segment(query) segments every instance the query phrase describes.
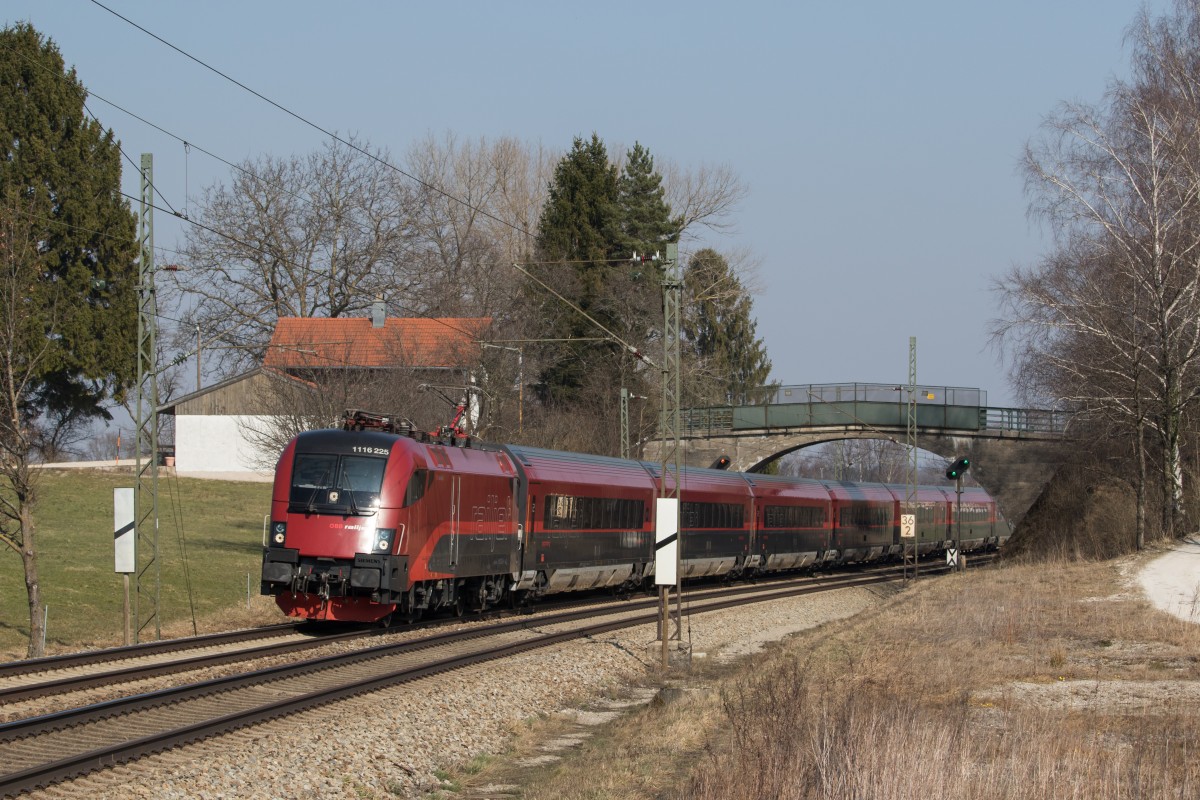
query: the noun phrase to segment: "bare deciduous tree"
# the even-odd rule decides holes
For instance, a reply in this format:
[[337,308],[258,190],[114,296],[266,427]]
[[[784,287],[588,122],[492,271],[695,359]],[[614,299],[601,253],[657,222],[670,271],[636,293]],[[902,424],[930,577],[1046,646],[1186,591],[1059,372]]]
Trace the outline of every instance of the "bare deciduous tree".
[[[545,341],[556,322],[577,313],[550,297],[531,298],[514,263],[528,265],[559,153],[512,138],[466,140],[449,133],[416,141],[404,154],[403,169],[411,178],[344,145],[331,145],[306,158],[262,159],[245,163],[229,183],[207,191],[200,220],[210,229],[194,231],[189,242],[187,270],[174,274],[194,308],[189,317],[202,326],[208,352],[217,355],[224,376],[258,363],[277,320],[284,316],[343,316],[361,313],[380,295],[394,312],[412,316],[492,317],[492,348],[477,373],[479,395],[487,398],[478,431],[505,438],[541,441],[538,430],[549,430],[529,403],[518,402],[550,356],[564,345]],[[690,170],[668,164],[664,186],[688,229],[725,231],[746,188],[727,165]],[[658,283],[643,279],[606,284],[604,297],[612,316],[633,318],[658,305]],[[600,371],[615,363],[631,386],[658,379],[616,347],[598,350],[605,363],[589,365]],[[616,421],[616,388],[604,382],[591,413]],[[652,325],[643,344],[653,349],[661,333]],[[552,279],[563,294],[571,294],[564,272]],[[304,409],[312,403],[302,392],[295,399]],[[308,411],[296,414],[295,425],[308,418]],[[281,430],[271,441],[286,439]],[[181,339],[179,349],[193,349]]]
[[39,257],[33,236],[13,204],[0,213],[0,380],[2,391],[0,409],[0,543],[19,556],[22,563],[30,615],[29,658],[42,655],[43,628],[41,591],[38,570],[35,521],[33,515],[37,494],[37,472],[31,467],[31,456],[40,433],[37,423],[37,409],[30,406],[29,397],[53,351],[50,337],[46,332],[55,330],[55,302],[52,298],[43,311],[27,302],[38,268]]
[[199,222],[188,233],[186,270],[174,273],[181,291],[194,302],[190,318],[205,331],[220,331],[238,347],[215,351],[225,375],[258,361],[279,317],[341,316],[364,312],[379,295],[416,291],[423,281],[411,258],[415,194],[404,178],[385,164],[387,153],[375,150],[377,160],[336,142],[305,158],[265,158],[242,165],[229,186],[219,185],[206,191]]
[[421,183],[413,221],[415,266],[424,278],[421,295],[404,301],[410,306],[433,316],[495,316],[510,309],[519,288],[518,273],[507,265],[527,260],[552,165],[543,149],[526,146],[514,139],[463,141],[448,133],[438,140],[430,136],[412,146],[407,155],[407,166]]
[[[901,484],[906,482],[910,456],[905,445],[886,439],[847,439],[802,449],[782,458],[782,474],[826,480],[845,480]],[[943,474],[925,470],[923,482],[939,484],[944,483]]]
[[[1035,268],[1015,270],[999,284],[1007,315],[994,329],[1014,352],[1017,376],[1030,392],[1123,424],[1144,466],[1146,429],[1156,434],[1165,498],[1162,523],[1166,532],[1182,531],[1185,491],[1182,455],[1187,413],[1200,395],[1200,170],[1200,95],[1196,91],[1200,48],[1199,3],[1180,2],[1176,15],[1154,23],[1144,13],[1134,29],[1134,80],[1112,84],[1101,107],[1068,103],[1046,123],[1042,138],[1028,146],[1024,162],[1034,213],[1047,221],[1056,236],[1056,248]],[[1144,480],[1139,480],[1138,498],[1144,496]]]
[[667,200],[673,212],[682,219],[681,240],[698,239],[701,227],[715,233],[728,233],[734,228],[733,216],[738,204],[745,198],[748,189],[729,165],[703,165],[694,169],[689,169],[666,160],[662,164]]

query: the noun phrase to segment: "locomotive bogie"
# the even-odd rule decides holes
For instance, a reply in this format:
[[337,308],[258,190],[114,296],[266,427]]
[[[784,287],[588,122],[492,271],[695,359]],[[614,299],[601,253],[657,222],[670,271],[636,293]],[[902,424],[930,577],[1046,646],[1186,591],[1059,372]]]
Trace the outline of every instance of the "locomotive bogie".
[[763,568],[767,571],[777,571],[802,569],[814,565],[822,554],[815,551],[807,552],[796,552],[793,551],[769,555]]
[[630,582],[637,571],[636,566],[631,564],[610,566],[570,568],[559,568],[547,572],[543,590],[548,593],[582,591],[622,586]]
[[735,558],[730,557],[726,558],[693,558],[681,560],[679,574],[684,578],[699,578],[723,576],[733,571],[737,563]]

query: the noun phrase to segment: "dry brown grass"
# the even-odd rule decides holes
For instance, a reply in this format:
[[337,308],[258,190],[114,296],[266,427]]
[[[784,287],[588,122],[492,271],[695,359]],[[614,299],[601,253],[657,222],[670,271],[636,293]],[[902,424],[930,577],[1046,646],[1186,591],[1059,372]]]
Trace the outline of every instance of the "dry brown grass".
[[1194,797],[1200,786],[1200,763],[1196,762],[1200,632],[1194,627],[1152,609],[1142,600],[1126,596],[1115,566],[1060,563],[1013,567],[925,582],[882,613],[860,617],[821,637],[803,636],[772,656],[746,681],[725,686],[722,701],[731,732],[721,747],[697,769],[679,797],[896,798]]
[[652,706],[611,724],[557,765],[524,771],[505,769],[504,781],[519,781],[525,798],[895,798],[1117,798],[1200,796],[1200,629],[1154,610],[1123,583],[1117,563],[1061,563],[984,570],[918,583],[881,610],[803,633],[727,674],[706,673],[680,678],[713,688],[664,706]]

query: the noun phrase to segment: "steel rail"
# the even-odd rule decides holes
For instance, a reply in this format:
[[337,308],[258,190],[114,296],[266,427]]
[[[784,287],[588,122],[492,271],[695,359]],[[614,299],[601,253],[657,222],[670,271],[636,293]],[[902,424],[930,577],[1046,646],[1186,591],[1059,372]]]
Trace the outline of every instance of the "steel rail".
[[[0,777],[0,794],[13,795],[142,757],[200,740],[365,693],[528,651],[638,625],[651,624],[659,617],[651,608],[643,613],[558,632],[537,634],[535,638],[450,656],[342,685],[334,686],[238,711],[223,716],[85,752]],[[831,585],[822,583],[772,590],[760,597],[736,596],[694,604],[689,613],[698,614],[754,602],[763,602],[835,589],[895,581],[896,575],[876,575],[865,577],[853,576]],[[583,612],[572,612],[561,616],[591,615]]]
[[[210,679],[206,681],[158,690],[0,724],[0,743],[97,721],[107,718],[280,680],[336,667],[343,667],[364,661],[532,628],[571,622],[590,617],[615,615],[657,606],[654,597],[598,607],[590,605],[552,614],[525,614],[483,627],[443,632],[401,642],[387,643],[346,653],[340,653],[300,662],[275,666],[240,674]],[[796,587],[814,590],[840,588],[844,582],[857,580],[861,577],[854,574],[792,582],[796,585],[771,591],[793,591]],[[769,590],[764,586],[747,585],[708,592],[719,597],[761,594]],[[352,632],[333,638],[344,639],[387,632],[380,628],[378,631]],[[693,596],[688,600],[704,599]]]
[[[319,636],[306,641],[291,641],[240,650],[217,653],[81,675],[76,675],[0,688],[0,704],[16,702],[88,689],[125,683],[166,675],[314,649],[325,645],[409,630],[418,630],[447,622],[460,622],[463,618],[447,618],[418,623],[404,628],[356,630]],[[272,635],[258,631],[269,631],[279,634],[297,631],[303,623],[293,623],[264,628],[174,641],[185,642],[181,648],[153,647],[144,652],[138,647],[79,654],[77,658],[63,657],[60,665],[58,657],[41,660],[46,663],[54,660],[56,669],[105,663],[148,655],[190,650],[229,642],[250,641]],[[744,587],[694,590],[689,594],[689,600],[702,599],[717,593],[735,593],[739,591],[760,591],[765,583],[760,580],[753,589]],[[601,614],[594,600],[572,600],[542,607],[542,610],[585,607]],[[626,610],[656,602],[651,600],[625,601],[617,610]],[[798,580],[793,576],[773,576],[765,580],[786,583]],[[122,659],[115,651],[137,651]],[[14,676],[47,671],[42,669],[27,672],[15,671]],[[871,565],[866,568],[883,569],[878,565]],[[8,677],[0,671],[0,678]]]
[[[147,679],[177,673],[298,652],[346,641],[435,626],[440,623],[461,621],[461,617],[435,621],[431,620],[404,628],[358,630],[320,636],[306,641],[290,641],[264,646],[138,666],[19,685],[0,689],[0,703],[10,703]],[[184,645],[178,648],[163,647],[168,643],[154,643],[155,647],[146,648],[151,653],[139,652],[127,656],[124,660],[149,654],[188,650],[228,642],[249,641],[298,630],[304,623],[291,623],[264,628],[176,640]],[[113,652],[127,648],[116,648],[110,651],[61,658],[62,667],[66,667],[105,663],[122,658]],[[693,591],[689,595],[689,602],[719,594],[760,591],[765,584],[756,583],[748,587]],[[571,600],[547,608],[587,607],[590,613],[607,613],[590,600]],[[615,612],[652,605],[655,601],[651,599],[616,605]],[[796,582],[795,576],[772,576],[766,580],[782,583]],[[879,565],[867,565],[857,573],[888,568]],[[40,661],[58,663],[59,657]],[[14,675],[26,674],[15,670]]]
[[[9,796],[184,744],[363,693],[530,650],[655,621],[658,613],[652,610],[557,633],[536,633],[536,638],[432,660],[424,664],[402,668],[375,677],[310,692],[134,740],[101,747],[0,777],[0,793]],[[387,655],[385,649],[395,653],[434,646],[438,642],[483,638],[496,633],[570,621],[598,613],[590,609],[531,619],[527,617],[482,629],[447,633],[363,651],[252,673],[103,704],[97,719],[169,702],[178,703],[189,695],[213,694],[221,684],[230,689],[237,683],[252,685],[278,681],[288,673],[311,672]],[[765,591],[760,587],[742,587],[726,596],[691,605],[688,613],[704,613],[744,604],[892,581],[898,577],[898,570],[866,576],[853,575]],[[7,739],[23,738],[37,731],[58,729],[79,724],[83,714],[98,712],[95,706],[0,726]],[[615,615],[640,608],[624,604],[602,614]],[[640,605],[653,607],[652,598]]]
[[290,641],[239,650],[211,654],[84,675],[72,676],[0,689],[0,704],[20,701],[92,688],[125,683],[182,672],[313,649],[334,643],[388,633],[383,629],[325,635],[305,641]]
[[0,678],[129,659],[166,652],[183,651],[242,641],[249,641],[297,632],[304,624],[292,622],[256,628],[202,635],[177,639],[170,639],[132,645],[18,661],[0,663]]

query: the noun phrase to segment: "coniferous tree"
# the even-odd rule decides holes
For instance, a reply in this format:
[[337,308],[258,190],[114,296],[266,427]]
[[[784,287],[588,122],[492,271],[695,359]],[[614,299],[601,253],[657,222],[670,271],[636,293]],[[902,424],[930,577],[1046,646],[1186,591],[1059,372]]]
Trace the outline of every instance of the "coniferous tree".
[[[628,348],[644,349],[660,323],[662,264],[647,258],[679,238],[681,220],[673,217],[650,152],[638,142],[630,151],[619,177],[603,143],[595,133],[589,142],[577,137],[571,152],[558,165],[541,218],[538,240],[541,265],[538,275],[627,344],[627,348],[612,340],[570,344],[551,355],[541,377],[546,398],[556,404],[573,405],[586,383],[601,387],[623,386],[637,393],[645,390],[644,367]],[[556,310],[543,303],[548,316],[559,320],[554,332],[557,338],[592,338],[608,336],[577,312]]]
[[752,299],[726,259],[717,251],[705,248],[691,258],[684,275],[685,295],[682,323],[684,341],[695,363],[697,402],[728,402],[739,403],[754,399],[753,393],[767,384],[771,366],[763,341],[756,336],[756,322],[752,315]]
[[653,157],[639,142],[628,153],[619,183],[619,192],[621,247],[628,253],[651,254],[661,250],[666,243],[678,241],[682,220],[673,217],[669,204],[665,201],[665,189],[662,184],[662,176],[655,170]]
[[120,392],[131,381],[136,333],[136,221],[120,192],[121,154],[112,133],[84,114],[86,91],[72,69],[67,71],[57,47],[25,23],[0,32],[0,191],[9,209],[18,206],[35,224],[31,234],[36,237],[40,275],[31,284],[31,303],[45,312],[47,326],[53,306],[53,351],[38,374],[29,398],[43,411],[57,412],[72,409],[89,416],[107,416],[100,405],[111,391]]
[[[539,338],[585,340],[551,344],[542,348],[541,395],[547,405],[574,413],[586,411],[601,419],[613,419],[619,387],[641,395],[650,393],[650,384],[658,377],[631,350],[656,354],[662,330],[662,261],[642,260],[656,252],[665,257],[665,244],[678,241],[685,221],[673,215],[651,153],[638,142],[629,152],[620,175],[610,163],[603,143],[594,133],[589,142],[579,138],[557,167],[541,217],[538,237],[539,263],[530,271],[594,320],[590,321],[539,286],[530,288],[528,302],[545,325],[539,328]],[[699,376],[695,393],[697,402],[724,402],[732,397],[742,399],[766,382],[771,368],[762,340],[756,337],[749,295],[725,259],[710,249],[697,254],[688,270],[683,322],[690,347],[684,347],[685,369]],[[596,451],[615,451],[617,443],[589,442]]]
[[[602,324],[618,326],[620,317],[612,302],[612,283],[621,259],[618,177],[616,168],[609,161],[605,144],[594,133],[589,142],[577,136],[570,152],[557,165],[540,221],[537,242],[539,258],[534,274]],[[546,402],[569,405],[577,401],[591,371],[598,370],[614,351],[613,342],[579,342],[544,349],[545,366],[540,377]],[[550,324],[544,338],[571,339],[592,339],[605,336],[592,322],[535,287],[530,293]]]
[[[683,220],[674,216],[666,199],[661,175],[655,170],[653,157],[640,143],[636,143],[628,153],[619,183],[621,250],[632,257],[636,252],[638,260],[619,272],[617,289],[626,297],[626,327],[630,340],[644,346],[649,344],[648,340],[662,325],[662,286],[665,245],[679,240]],[[630,386],[630,390],[640,391],[641,386]]]
[[102,403],[114,394],[119,396],[131,382],[135,370],[136,290],[134,218],[120,193],[120,151],[111,133],[84,115],[85,90],[72,70],[66,70],[58,48],[25,23],[0,31],[0,386],[0,542],[22,559],[30,617],[29,656],[41,655],[43,630],[33,511],[36,500],[36,481],[30,464],[37,442],[59,440],[48,428],[109,416]]

